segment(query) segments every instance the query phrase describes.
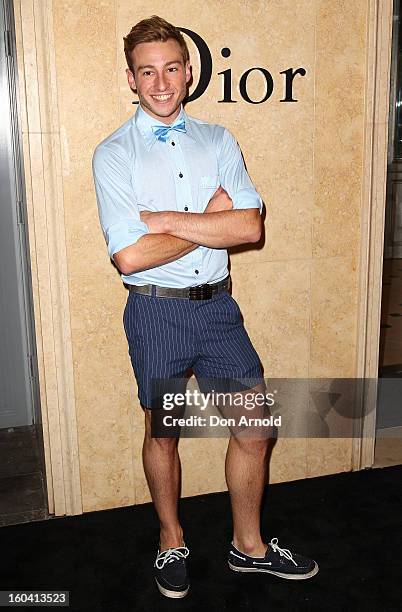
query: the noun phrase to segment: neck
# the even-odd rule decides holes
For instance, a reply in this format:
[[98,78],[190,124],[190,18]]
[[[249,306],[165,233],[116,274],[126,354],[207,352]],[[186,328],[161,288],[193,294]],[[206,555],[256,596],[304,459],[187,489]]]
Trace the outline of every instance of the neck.
[[140,104],[141,109],[153,119],[157,120],[165,124],[166,125],[171,125],[177,118],[180,114],[181,110],[181,105],[174,114],[173,116],[165,117],[159,117],[155,115],[150,113],[148,109],[145,108]]

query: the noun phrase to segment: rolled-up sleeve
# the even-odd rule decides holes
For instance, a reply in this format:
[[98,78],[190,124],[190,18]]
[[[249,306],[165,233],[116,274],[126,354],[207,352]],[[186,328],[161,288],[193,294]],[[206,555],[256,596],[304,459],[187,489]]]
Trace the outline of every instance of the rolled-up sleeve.
[[232,200],[233,204],[233,209],[239,209],[258,208],[261,215],[263,206],[261,198],[254,186],[247,172],[239,145],[231,133],[225,128],[219,143],[218,154],[219,176],[221,186],[225,189]]
[[123,151],[116,145],[111,144],[99,146],[95,149],[92,162],[92,168],[100,222],[107,245],[110,258],[121,249],[136,243],[140,237],[148,233],[148,226],[141,221],[139,209],[133,187],[129,161]]

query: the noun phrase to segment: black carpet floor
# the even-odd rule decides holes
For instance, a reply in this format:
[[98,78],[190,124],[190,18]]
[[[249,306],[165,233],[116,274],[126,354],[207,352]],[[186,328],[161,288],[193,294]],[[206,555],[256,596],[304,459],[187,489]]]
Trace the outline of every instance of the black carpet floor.
[[157,521],[152,506],[148,504],[0,528],[0,590],[70,590],[71,611],[119,612],[210,609],[214,611],[319,610],[355,611],[360,610],[402,611],[402,465],[279,484],[268,486],[264,501],[263,530],[266,541],[278,536],[280,546],[313,557],[320,565],[320,572],[311,580],[296,582],[261,574],[234,574],[226,565],[227,547],[231,537],[230,503],[227,492],[205,495],[181,500],[181,518],[190,555],[191,586],[188,596],[182,600],[169,600],[160,595],[153,581],[152,570],[158,538]]

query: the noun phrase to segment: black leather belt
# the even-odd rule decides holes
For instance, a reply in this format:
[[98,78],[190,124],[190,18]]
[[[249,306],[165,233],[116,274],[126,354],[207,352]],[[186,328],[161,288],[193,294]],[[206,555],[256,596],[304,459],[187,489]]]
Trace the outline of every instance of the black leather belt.
[[192,300],[206,300],[223,291],[228,291],[230,287],[230,275],[223,280],[216,283],[199,285],[198,286],[183,288],[171,288],[148,284],[142,286],[125,283],[125,287],[134,292],[144,295],[159,297],[182,298]]

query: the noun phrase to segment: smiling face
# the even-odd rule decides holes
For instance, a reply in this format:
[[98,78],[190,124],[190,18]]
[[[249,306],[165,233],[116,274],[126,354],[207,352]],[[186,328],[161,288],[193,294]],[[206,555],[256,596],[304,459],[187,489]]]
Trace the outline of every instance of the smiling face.
[[134,75],[129,68],[126,71],[129,85],[131,89],[136,89],[142,107],[152,117],[166,124],[171,124],[179,114],[181,103],[186,94],[186,86],[191,77],[190,62],[184,62],[180,46],[176,40],[169,39],[165,42],[147,42],[136,45],[132,52],[132,57],[134,69]]

